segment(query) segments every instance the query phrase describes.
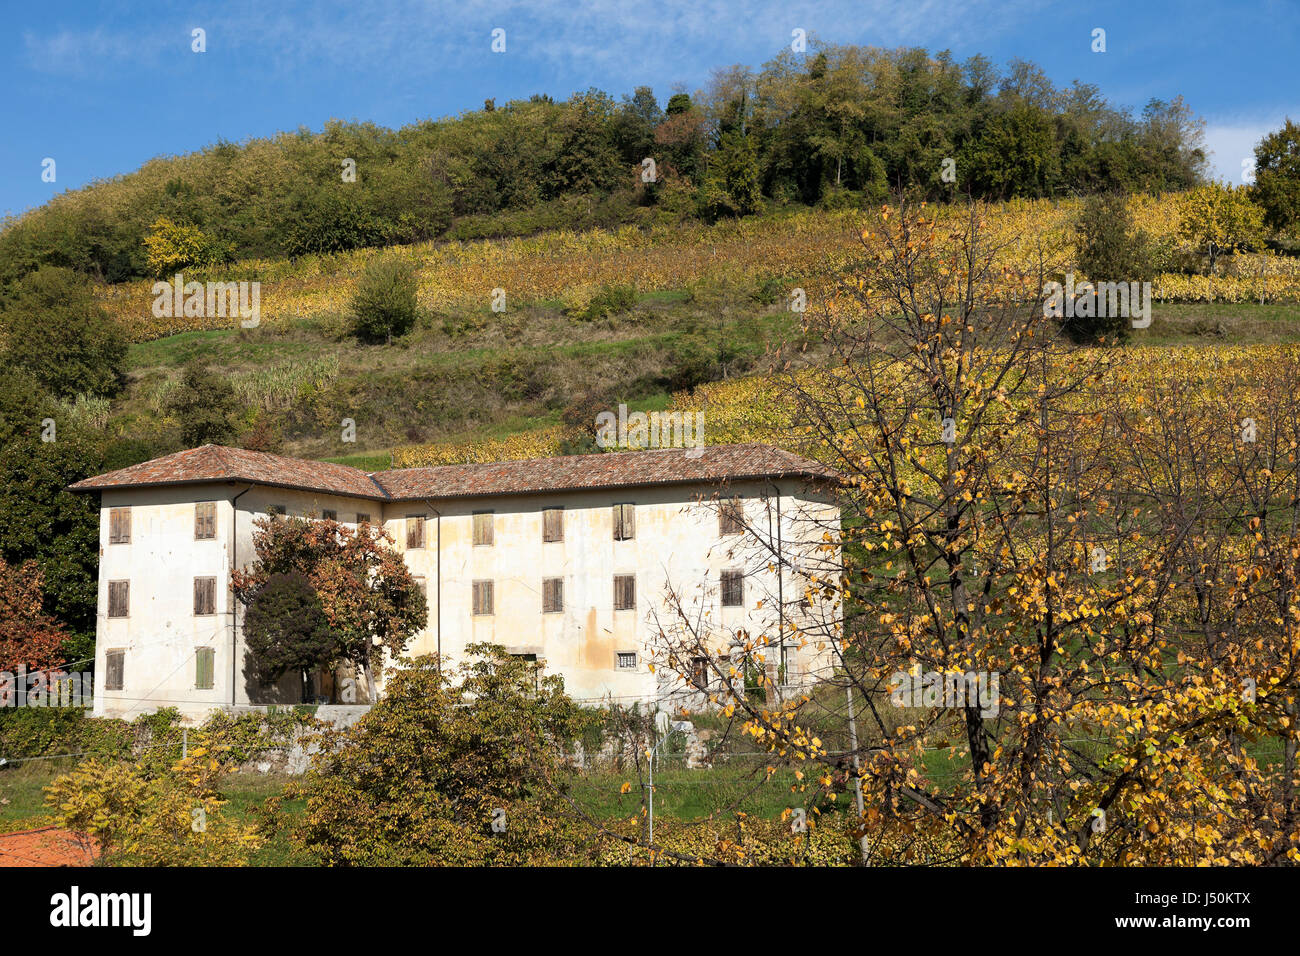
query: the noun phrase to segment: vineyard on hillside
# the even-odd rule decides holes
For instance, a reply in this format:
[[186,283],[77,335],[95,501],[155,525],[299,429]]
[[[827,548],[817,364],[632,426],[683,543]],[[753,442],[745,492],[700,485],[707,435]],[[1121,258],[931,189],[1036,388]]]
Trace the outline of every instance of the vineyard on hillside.
[[[868,252],[855,240],[863,214],[857,210],[813,211],[705,225],[696,223],[582,232],[551,232],[525,238],[411,245],[284,260],[249,260],[218,270],[185,272],[185,281],[260,281],[262,322],[271,324],[316,316],[345,315],[355,284],[369,262],[384,255],[408,260],[418,268],[420,303],[432,313],[477,312],[490,315],[493,289],[504,290],[507,310],[534,303],[561,303],[568,312],[580,312],[601,288],[626,284],[641,294],[690,289],[700,284],[774,282],[785,292],[796,286],[805,289],[811,306]],[[1130,199],[1135,220],[1154,242],[1157,272],[1151,295],[1156,302],[1300,302],[1300,258],[1248,252],[1227,257],[1213,276],[1173,271],[1175,259],[1195,253],[1179,237],[1179,194]],[[1077,201],[1019,200],[983,207],[993,241],[1006,244],[1006,265],[1030,266],[1042,251],[1074,261],[1070,225],[1078,208]],[[231,318],[199,315],[157,319],[152,312],[152,282],[142,281],[99,288],[108,310],[135,341],[146,341],[184,331],[232,327]],[[964,215],[962,206],[942,208],[940,218]]]

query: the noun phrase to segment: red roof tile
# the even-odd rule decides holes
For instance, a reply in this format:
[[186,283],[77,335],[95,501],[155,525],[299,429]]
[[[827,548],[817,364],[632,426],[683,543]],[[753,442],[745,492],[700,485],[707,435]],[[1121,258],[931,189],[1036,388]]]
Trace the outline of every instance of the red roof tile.
[[485,464],[465,464],[395,470],[373,475],[393,499],[447,498],[688,483],[718,483],[743,479],[784,477],[829,478],[833,474],[821,465],[772,446],[754,443],[703,447],[698,457],[691,458],[685,448],[566,456]]
[[690,483],[717,484],[736,480],[783,477],[816,480],[834,479],[834,473],[820,464],[771,446],[754,443],[705,447],[695,458],[684,448],[557,457],[495,463],[465,464],[395,470],[370,474],[349,466],[207,445],[80,481],[69,487],[76,491],[97,491],[121,488],[177,485],[219,481],[236,481],[382,500],[438,499]]
[[69,489],[76,491],[96,491],[120,488],[179,485],[218,481],[235,481],[382,500],[388,496],[364,471],[345,465],[300,459],[215,445],[205,445],[73,483]]

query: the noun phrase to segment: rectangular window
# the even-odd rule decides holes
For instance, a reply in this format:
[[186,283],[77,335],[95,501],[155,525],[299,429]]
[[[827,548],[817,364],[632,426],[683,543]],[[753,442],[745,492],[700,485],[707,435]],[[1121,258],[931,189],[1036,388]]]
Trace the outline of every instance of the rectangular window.
[[427,589],[427,579],[423,576],[414,576],[413,580],[419,589],[421,593],[425,598],[427,603],[428,592]]
[[423,549],[425,545],[425,515],[407,515],[406,520],[406,550]]
[[195,524],[194,535],[196,540],[210,540],[216,538],[216,502],[200,502],[195,504]]
[[208,647],[199,647],[195,651],[196,673],[195,683],[196,689],[205,690],[211,690],[214,686],[214,675],[215,649]]
[[333,509],[322,509],[322,520],[335,521],[338,521],[337,511]]
[[369,513],[362,513],[358,512],[356,516],[356,522],[358,525],[369,524],[371,520]]
[[195,577],[194,582],[194,616],[201,616],[215,615],[216,611],[215,603],[216,587],[216,577]]
[[637,665],[637,656],[636,652],[618,652],[616,665],[618,669],[635,669]]
[[131,540],[131,528],[130,509],[126,507],[110,509],[110,525],[109,544],[129,544]]
[[269,515],[276,516],[287,516],[287,511],[286,506],[282,505],[275,504],[268,506],[267,510]]
[[707,691],[709,686],[709,672],[708,659],[704,657],[693,657],[691,665],[691,680],[693,685],[701,691]]
[[494,516],[492,511],[473,512],[473,546],[494,546]]
[[108,586],[108,617],[113,618],[127,617],[129,612],[129,581],[109,581]]
[[484,615],[494,615],[494,582],[490,580],[479,580],[472,583],[472,590],[473,614],[477,616]]
[[559,577],[543,579],[543,613],[549,613],[563,612],[564,607],[564,579]]
[[614,610],[630,610],[635,609],[636,602],[635,585],[635,574],[621,574],[614,576]]
[[105,690],[121,691],[124,686],[124,660],[125,652],[121,650],[108,650],[106,654]]
[[731,607],[742,606],[744,602],[744,572],[737,570],[727,570],[721,572],[721,605]]
[[560,508],[543,509],[543,542],[559,542],[564,540],[564,510]]
[[621,503],[613,505],[613,516],[614,540],[630,540],[635,538],[635,505],[631,503]]
[[743,505],[741,498],[721,499],[719,506],[719,533],[723,536],[741,534],[744,530]]

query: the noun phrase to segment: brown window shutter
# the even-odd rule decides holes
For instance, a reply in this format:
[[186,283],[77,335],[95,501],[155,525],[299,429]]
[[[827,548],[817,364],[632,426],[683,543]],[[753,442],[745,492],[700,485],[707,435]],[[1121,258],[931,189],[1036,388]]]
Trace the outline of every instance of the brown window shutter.
[[494,516],[492,512],[475,512],[473,516],[473,545],[478,546],[494,546]]
[[421,549],[425,547],[424,536],[425,519],[424,515],[408,515],[406,519],[406,549]]
[[106,651],[106,662],[105,689],[119,691],[123,689],[124,681],[124,651]]
[[131,540],[130,508],[111,508],[110,513],[110,544],[129,544]]
[[635,575],[629,574],[623,574],[614,576],[614,610],[629,610],[635,608]]
[[721,572],[721,602],[723,606],[740,606],[744,604],[743,590],[744,575],[742,571],[732,570]]
[[564,540],[563,509],[559,508],[543,509],[543,542],[558,542]]
[[719,503],[719,531],[722,536],[741,534],[744,530],[743,509],[741,498],[728,498]]
[[198,502],[195,507],[195,538],[201,540],[215,539],[216,534],[216,506],[215,502]]
[[110,581],[108,587],[108,617],[126,617],[129,613],[129,581]]
[[564,583],[563,578],[544,578],[543,585],[543,613],[549,613],[562,612],[564,608]]
[[474,581],[472,586],[473,596],[473,614],[491,616],[494,612],[494,585],[492,580]]

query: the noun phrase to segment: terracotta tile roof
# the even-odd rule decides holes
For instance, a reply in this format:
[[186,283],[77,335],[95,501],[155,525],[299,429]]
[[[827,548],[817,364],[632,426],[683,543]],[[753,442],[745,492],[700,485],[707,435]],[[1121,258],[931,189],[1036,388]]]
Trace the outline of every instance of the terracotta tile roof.
[[772,446],[752,443],[746,444],[706,446],[698,457],[690,458],[685,449],[667,449],[557,457],[486,464],[467,464],[394,470],[373,475],[394,500],[446,498],[689,483],[715,483],[753,478],[787,477],[830,478],[833,474],[821,465]]
[[654,450],[403,469],[370,474],[348,466],[208,445],[156,459],[75,483],[69,489],[78,491],[236,481],[382,500],[439,499],[691,483],[717,484],[729,481],[776,477],[834,480],[835,474],[820,464],[771,446],[754,443],[705,447],[697,457],[690,457],[685,449]]
[[215,445],[205,445],[76,482],[69,488],[75,491],[95,491],[119,488],[178,485],[218,481],[235,481],[382,500],[388,496],[367,473],[346,465],[300,459]]

